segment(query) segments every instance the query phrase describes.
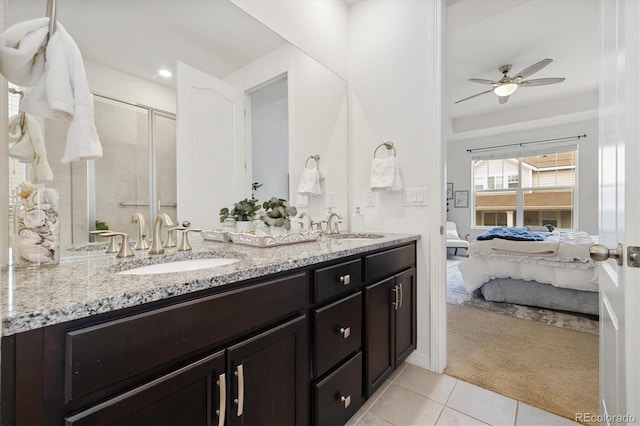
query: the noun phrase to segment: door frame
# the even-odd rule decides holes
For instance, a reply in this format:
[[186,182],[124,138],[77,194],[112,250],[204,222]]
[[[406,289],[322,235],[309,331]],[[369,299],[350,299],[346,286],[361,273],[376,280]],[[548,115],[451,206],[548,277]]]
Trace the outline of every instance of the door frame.
[[[430,293],[430,313],[431,317],[430,330],[430,344],[431,356],[429,369],[437,373],[442,373],[446,366],[447,354],[447,324],[446,301],[446,274],[441,282],[431,280]],[[639,325],[640,313],[637,308],[640,304],[640,289],[637,282],[627,286],[628,291],[626,304],[627,310],[632,312],[625,317]],[[630,50],[626,59],[633,69],[640,69],[639,61],[640,55],[640,35],[637,29],[629,34],[634,38],[633,46],[636,50]],[[627,385],[627,391],[631,390],[632,395],[640,395],[640,383],[634,379],[640,377],[640,367],[637,362],[632,364],[631,371],[627,371],[627,377],[633,377]],[[438,77],[435,82],[440,85],[444,83],[442,71],[444,67],[444,49],[442,44],[438,43],[436,49],[442,49],[434,57],[434,74]],[[633,332],[634,341],[631,348],[628,344],[625,348],[626,360],[637,359],[637,355],[640,351],[640,326]],[[444,39],[445,35],[446,10],[444,6],[438,11],[434,33]],[[440,252],[434,251],[430,257],[429,266],[432,271],[444,268],[444,262],[440,253],[446,253],[446,246]],[[631,401],[628,391],[627,398],[627,413],[640,416],[640,401]],[[438,139],[443,154],[442,163],[442,175],[446,177],[446,141],[443,137]],[[640,185],[627,185],[627,191],[632,191],[636,199],[636,208],[638,208],[640,189]],[[640,15],[640,7],[636,6],[633,17],[625,16],[628,22],[632,21],[637,23],[637,19]],[[640,124],[637,120],[628,125],[636,126],[635,134],[640,135]],[[434,206],[444,211],[444,204],[442,196]],[[629,89],[639,91],[637,77]],[[640,234],[637,223],[626,224],[635,228],[634,236]],[[435,90],[434,94],[442,101],[442,93]],[[444,121],[440,121],[442,127],[439,131],[444,135]],[[640,244],[640,241],[627,241],[626,244]],[[634,153],[637,159],[640,155],[637,147]],[[444,246],[444,237],[440,237]],[[637,144],[637,140],[630,143]]]

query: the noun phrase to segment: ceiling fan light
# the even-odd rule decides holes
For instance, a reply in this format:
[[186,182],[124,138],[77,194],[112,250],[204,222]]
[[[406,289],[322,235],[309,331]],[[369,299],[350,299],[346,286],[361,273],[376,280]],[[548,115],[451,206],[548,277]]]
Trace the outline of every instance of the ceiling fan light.
[[493,92],[498,96],[508,96],[515,92],[515,91],[518,87],[518,84],[514,83],[505,83],[494,87]]

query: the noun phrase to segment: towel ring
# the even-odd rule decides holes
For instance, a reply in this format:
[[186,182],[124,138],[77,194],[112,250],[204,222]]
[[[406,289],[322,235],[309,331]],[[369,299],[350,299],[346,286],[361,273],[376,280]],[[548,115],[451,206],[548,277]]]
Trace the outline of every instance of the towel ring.
[[320,156],[317,154],[308,157],[305,162],[305,168],[307,168],[309,160],[315,160],[316,164],[316,165],[319,169],[319,164]]
[[397,156],[396,155],[396,150],[393,142],[391,141],[387,141],[377,146],[373,154],[373,158],[376,158],[376,154],[378,150],[379,149],[384,146],[387,150],[393,150],[393,157]]

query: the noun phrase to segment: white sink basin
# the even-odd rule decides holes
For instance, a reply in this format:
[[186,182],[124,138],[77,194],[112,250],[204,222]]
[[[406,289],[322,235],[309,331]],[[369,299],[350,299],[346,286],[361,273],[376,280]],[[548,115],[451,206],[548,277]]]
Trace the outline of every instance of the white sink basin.
[[156,264],[139,267],[118,272],[118,274],[127,275],[136,275],[157,274],[181,272],[210,268],[231,264],[239,261],[241,259],[225,258],[205,258],[203,259],[195,259],[180,261],[176,261]]

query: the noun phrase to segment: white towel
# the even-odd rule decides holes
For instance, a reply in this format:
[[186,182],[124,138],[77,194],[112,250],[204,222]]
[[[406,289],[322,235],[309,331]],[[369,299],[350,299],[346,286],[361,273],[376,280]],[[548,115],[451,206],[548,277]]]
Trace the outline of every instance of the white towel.
[[[60,23],[56,23],[56,31],[50,38],[46,46],[46,67],[41,58],[41,51],[46,39],[49,18],[39,18],[17,24],[6,30],[0,37],[0,63],[4,64],[0,70],[6,78],[16,84],[35,87],[25,95],[22,106],[23,111],[42,116],[46,118],[71,121],[67,135],[67,141],[62,162],[67,163],[73,161],[94,159],[102,157],[102,147],[95,127],[93,113],[93,100],[89,88],[81,55],[75,42]],[[23,40],[29,48],[23,48]],[[29,57],[32,62],[29,67]]]
[[317,166],[312,168],[305,168],[302,173],[301,179],[297,190],[298,194],[311,196],[318,195],[322,193],[320,181],[323,177],[321,172]]
[[17,114],[10,118],[9,123],[9,143],[14,143],[9,148],[9,156],[25,163],[31,163],[31,181],[35,183],[40,183],[53,180],[53,173],[48,162],[44,140],[40,126],[37,120],[29,114],[25,114],[24,126],[20,127],[21,114]]
[[45,67],[45,44],[48,31],[49,18],[38,18],[13,25],[0,34],[0,73],[8,80],[18,85],[26,87],[33,87],[43,74]]
[[370,179],[370,189],[373,191],[395,191],[403,189],[403,184],[400,173],[399,163],[396,157],[387,157],[385,158],[374,158],[372,163]]

